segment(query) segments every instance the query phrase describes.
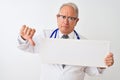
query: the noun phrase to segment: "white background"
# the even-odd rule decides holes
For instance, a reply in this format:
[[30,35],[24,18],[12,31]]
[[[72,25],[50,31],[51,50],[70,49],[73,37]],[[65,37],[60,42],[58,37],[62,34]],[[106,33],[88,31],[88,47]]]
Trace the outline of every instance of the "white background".
[[115,61],[114,66],[110,67],[103,75],[95,77],[92,77],[86,76],[85,80],[114,80],[119,80],[120,78],[119,74],[120,74],[120,23],[120,1],[118,0],[51,0],[53,1],[47,0],[0,0],[0,80],[39,80],[40,72],[40,63],[39,54],[32,54],[21,51],[17,48],[17,39],[19,32],[20,27],[24,24],[25,24],[34,28],[36,28],[37,32],[35,33],[37,34],[41,33],[42,30],[48,28],[52,29],[57,27],[56,19],[56,15],[61,4],[65,2],[72,1],[78,5],[80,11],[79,18],[80,16],[80,20],[76,26],[76,30],[81,34],[89,39],[96,40],[107,40],[111,41],[111,47],[110,49],[114,54]]

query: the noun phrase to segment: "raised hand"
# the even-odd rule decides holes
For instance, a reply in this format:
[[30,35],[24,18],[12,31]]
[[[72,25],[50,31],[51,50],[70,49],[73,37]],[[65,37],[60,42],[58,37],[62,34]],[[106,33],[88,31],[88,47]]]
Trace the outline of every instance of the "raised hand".
[[24,40],[28,40],[31,45],[34,46],[35,46],[35,43],[32,38],[33,38],[35,31],[36,33],[35,29],[29,28],[28,26],[24,25],[23,25],[20,31],[20,35]]

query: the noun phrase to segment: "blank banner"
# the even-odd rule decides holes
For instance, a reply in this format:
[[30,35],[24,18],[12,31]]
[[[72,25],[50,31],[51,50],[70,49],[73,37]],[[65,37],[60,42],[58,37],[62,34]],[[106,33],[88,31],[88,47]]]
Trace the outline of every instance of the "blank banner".
[[42,63],[55,64],[59,64],[74,65],[87,66],[102,67],[106,67],[105,62],[104,64],[104,59],[109,51],[109,43],[110,45],[109,41],[93,40],[82,40],[66,39],[41,39],[41,43],[40,50],[41,61]]

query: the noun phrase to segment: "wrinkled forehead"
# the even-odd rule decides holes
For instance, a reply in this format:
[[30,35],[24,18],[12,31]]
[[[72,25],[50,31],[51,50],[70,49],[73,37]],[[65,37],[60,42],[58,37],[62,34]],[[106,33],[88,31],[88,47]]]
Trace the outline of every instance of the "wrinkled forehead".
[[59,14],[67,16],[72,16],[76,17],[76,15],[77,17],[76,12],[73,7],[69,6],[62,6],[64,7],[60,8]]

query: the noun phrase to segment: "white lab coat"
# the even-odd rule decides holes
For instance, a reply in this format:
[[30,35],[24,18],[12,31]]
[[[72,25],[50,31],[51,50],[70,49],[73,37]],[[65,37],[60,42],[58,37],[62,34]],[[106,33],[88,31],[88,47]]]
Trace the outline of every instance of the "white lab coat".
[[[40,80],[84,80],[85,73],[87,73],[89,75],[97,75],[103,72],[103,70],[95,67],[82,66],[78,66],[66,65],[64,69],[63,68],[61,64],[41,64],[41,69]],[[34,39],[34,40],[36,44],[36,46],[34,47],[30,45],[28,41],[25,41],[21,39],[23,38],[19,37],[18,40],[18,48],[24,51],[27,51],[33,53],[39,53],[40,40],[41,36],[38,36],[38,37]],[[49,38],[53,31],[51,30],[44,30],[43,34],[44,33],[45,34],[41,37],[48,38]],[[76,36],[73,31],[71,34],[70,32],[70,36],[75,39],[76,39]],[[59,38],[61,34],[59,30],[56,38]],[[80,36],[80,39],[85,39],[84,37]]]

